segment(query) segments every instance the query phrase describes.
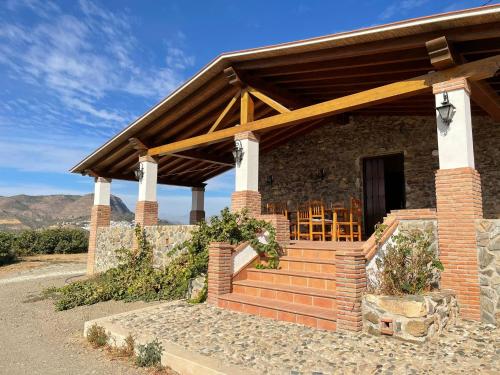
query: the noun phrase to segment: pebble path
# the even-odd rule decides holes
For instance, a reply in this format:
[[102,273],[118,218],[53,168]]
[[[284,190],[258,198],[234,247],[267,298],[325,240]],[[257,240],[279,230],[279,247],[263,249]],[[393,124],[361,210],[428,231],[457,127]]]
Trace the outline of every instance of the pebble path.
[[458,321],[435,341],[422,344],[409,343],[382,336],[378,337],[362,333],[330,332],[220,309],[204,304],[194,305],[179,301],[162,304],[144,311],[138,310],[115,317],[108,317],[111,323],[120,325],[131,333],[147,334],[162,340],[169,340],[198,353],[220,359],[232,364],[250,368],[261,374],[372,374],[500,374],[500,329],[476,322]]

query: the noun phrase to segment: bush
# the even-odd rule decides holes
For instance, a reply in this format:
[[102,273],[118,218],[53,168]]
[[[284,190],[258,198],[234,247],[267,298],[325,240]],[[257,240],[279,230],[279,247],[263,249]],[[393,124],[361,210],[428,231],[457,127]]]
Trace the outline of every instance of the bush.
[[157,339],[145,345],[138,345],[138,352],[136,358],[136,365],[140,367],[156,367],[161,365],[161,356],[163,352],[163,348]]
[[15,262],[17,257],[13,249],[13,244],[15,240],[15,236],[11,233],[7,232],[0,232],[0,266],[3,265]]
[[[193,231],[191,239],[175,247],[169,255],[173,257],[171,262],[163,268],[154,268],[153,263],[153,252],[150,245],[146,240],[144,232],[140,227],[136,227],[136,235],[139,246],[137,250],[122,249],[118,251],[119,265],[91,279],[75,282],[53,290],[56,301],[56,309],[63,310],[113,299],[129,301],[140,300],[147,301],[180,299],[185,297],[189,286],[189,280],[203,274],[207,275],[208,267],[208,247],[210,242],[223,241],[235,244],[245,241],[250,241],[259,252],[267,256],[271,265],[278,266],[278,245],[276,241],[274,228],[266,222],[249,218],[245,212],[239,213],[231,213],[228,209],[224,209],[219,217],[212,218],[210,224],[203,222]],[[264,244],[258,243],[257,234],[264,230],[269,232],[268,243]],[[206,297],[206,288],[204,295],[195,302],[203,302]]]
[[433,283],[444,268],[432,246],[434,235],[431,231],[412,230],[408,231],[400,231],[392,237],[392,242],[388,243],[385,253],[376,262],[379,271],[377,275],[378,283],[374,288],[382,294],[393,295],[419,294],[430,289]]
[[95,324],[89,328],[89,329],[87,333],[87,341],[95,348],[101,347],[105,346],[108,342],[109,337],[104,328]]

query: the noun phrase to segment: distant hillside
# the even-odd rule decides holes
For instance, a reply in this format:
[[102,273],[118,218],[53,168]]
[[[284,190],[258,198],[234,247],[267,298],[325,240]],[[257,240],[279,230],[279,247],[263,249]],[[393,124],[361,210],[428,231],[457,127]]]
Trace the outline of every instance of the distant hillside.
[[[5,229],[14,230],[19,229],[38,228],[61,224],[70,224],[81,225],[79,224],[90,220],[91,207],[93,204],[93,194],[83,195],[58,195],[36,196],[20,195],[8,197],[0,197],[0,229]],[[132,221],[134,217],[132,213],[119,197],[111,195],[111,200],[112,220],[117,221]]]

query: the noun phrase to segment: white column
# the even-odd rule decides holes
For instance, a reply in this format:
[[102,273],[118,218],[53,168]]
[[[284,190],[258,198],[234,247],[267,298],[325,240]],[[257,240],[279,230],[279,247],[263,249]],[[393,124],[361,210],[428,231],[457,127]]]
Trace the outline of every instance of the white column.
[[204,185],[199,187],[192,187],[192,211],[204,211],[204,199],[205,189]]
[[139,194],[138,201],[150,201],[157,202],[157,178],[158,166],[156,161],[152,157],[148,156],[143,156],[139,158],[139,168],[141,169],[143,174],[142,178],[139,182]]
[[111,179],[100,177],[95,177],[94,198],[94,206],[103,205],[108,206],[110,205],[111,185]]
[[245,132],[235,135],[235,143],[241,142],[243,156],[240,164],[236,163],[235,184],[235,191],[258,191],[258,179],[259,157],[259,140],[252,132]]
[[465,78],[460,78],[437,84],[433,86],[433,91],[435,95],[436,106],[440,106],[443,101],[444,93],[447,91],[449,102],[455,106],[455,112],[451,124],[445,124],[437,112],[437,127],[439,158],[440,169],[449,169],[466,167],[475,168],[474,161],[472,126],[471,115],[470,92],[467,82]]

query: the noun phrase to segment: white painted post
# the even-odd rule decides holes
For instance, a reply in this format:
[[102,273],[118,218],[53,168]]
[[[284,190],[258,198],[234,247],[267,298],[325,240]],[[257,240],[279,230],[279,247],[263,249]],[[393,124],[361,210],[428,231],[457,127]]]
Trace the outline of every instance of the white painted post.
[[158,166],[156,161],[152,157],[148,156],[144,156],[139,158],[139,166],[143,173],[142,179],[139,182],[139,195],[138,200],[142,201],[157,202],[157,178]]
[[434,86],[434,90],[436,106],[440,106],[443,101],[444,93],[448,93],[449,102],[455,106],[455,112],[451,124],[445,124],[437,113],[437,127],[438,143],[439,161],[440,169],[449,169],[467,167],[475,169],[474,158],[470,95],[470,91],[466,79],[462,78],[453,80]]
[[259,141],[253,133],[249,132],[245,132],[235,136],[235,142],[240,142],[243,150],[243,157],[240,164],[236,164],[235,183],[235,191],[258,191],[258,179],[259,157]]
[[110,206],[111,184],[111,179],[100,177],[95,178],[94,197],[94,206]]

